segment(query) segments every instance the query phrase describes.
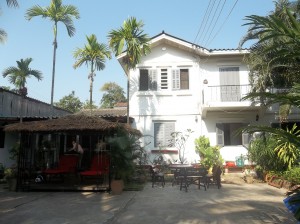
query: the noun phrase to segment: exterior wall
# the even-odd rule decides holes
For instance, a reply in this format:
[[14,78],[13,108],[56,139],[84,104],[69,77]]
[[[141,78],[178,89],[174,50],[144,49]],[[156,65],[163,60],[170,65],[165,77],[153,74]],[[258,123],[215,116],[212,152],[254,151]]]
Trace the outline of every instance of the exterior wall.
[[[23,103],[23,109],[22,116],[25,117],[48,117],[51,113],[51,109],[50,105],[40,101],[35,100],[31,98],[26,98],[22,100],[22,97],[18,94],[0,88],[0,118],[13,118],[20,117],[21,115],[21,110],[22,106],[21,106]],[[58,117],[70,114],[68,111],[54,107],[54,117]]]
[[15,142],[16,144],[16,139],[18,139],[18,134],[12,134],[10,133],[5,135],[5,141],[4,148],[0,148],[0,163],[2,163],[5,167],[9,167],[15,164],[16,164],[17,161],[14,161],[8,158],[11,156],[9,154],[9,149],[14,146]]
[[[245,124],[269,124],[276,121],[273,110],[266,110],[258,105],[254,105],[249,101],[243,101],[239,100],[235,101],[222,102],[220,92],[220,74],[219,69],[225,67],[239,67],[239,85],[241,97],[245,96],[249,91],[248,71],[247,67],[243,62],[244,52],[226,50],[218,52],[204,50],[200,53],[186,48],[187,43],[168,44],[171,42],[159,40],[149,55],[142,58],[141,62],[136,69],[130,72],[130,111],[129,115],[135,119],[134,126],[138,129],[145,135],[143,143],[150,156],[150,162],[157,156],[152,150],[158,151],[159,147],[154,148],[154,122],[175,122],[175,132],[185,132],[188,128],[193,131],[188,140],[186,146],[185,157],[189,163],[199,162],[200,157],[196,154],[194,143],[195,139],[203,135],[208,137],[212,146],[217,145],[217,138],[216,127],[218,123],[234,125],[238,123]],[[139,83],[140,69],[161,69],[163,68],[168,69],[169,78],[168,76],[169,86],[171,86],[171,77],[170,70],[176,68],[189,69],[189,90],[171,90],[139,91]],[[225,161],[235,161],[238,156],[247,155],[247,145],[240,144],[238,145],[226,145],[221,148],[221,153]],[[165,160],[172,162],[178,161],[178,154],[172,154],[166,151],[163,153]],[[175,148],[170,148],[164,145],[163,149],[174,151]],[[259,120],[256,119],[258,114]]]

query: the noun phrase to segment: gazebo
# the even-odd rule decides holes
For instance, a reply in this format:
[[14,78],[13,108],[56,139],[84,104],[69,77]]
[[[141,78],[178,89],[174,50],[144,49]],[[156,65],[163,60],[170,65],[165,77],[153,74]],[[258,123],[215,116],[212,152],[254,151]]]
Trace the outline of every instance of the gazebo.
[[106,141],[108,137],[113,137],[120,128],[132,134],[141,134],[138,130],[134,129],[128,124],[117,122],[112,122],[96,116],[91,116],[79,114],[80,115],[69,115],[55,119],[18,123],[7,125],[4,129],[5,132],[14,132],[19,133],[20,138],[19,147],[17,189],[21,190],[107,190],[110,188],[109,181],[98,180],[94,182],[85,183],[81,183],[76,175],[67,178],[62,182],[60,181],[36,183],[35,180],[37,176],[43,174],[43,170],[56,167],[59,162],[62,155],[66,154],[71,145],[72,140],[79,142],[84,149],[82,161],[82,165],[79,170],[85,170],[89,168],[92,158],[97,154],[101,159],[103,154],[110,150]]

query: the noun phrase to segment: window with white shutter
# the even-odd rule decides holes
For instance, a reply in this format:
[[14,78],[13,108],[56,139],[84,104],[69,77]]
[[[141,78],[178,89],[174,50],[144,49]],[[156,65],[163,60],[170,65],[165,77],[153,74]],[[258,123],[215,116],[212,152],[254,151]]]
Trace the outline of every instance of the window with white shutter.
[[176,69],[172,70],[172,89],[174,90],[178,90],[189,89],[189,73],[188,69]]
[[180,89],[180,71],[179,69],[176,69],[172,70],[172,89],[176,89],[174,90]]
[[217,123],[216,125],[216,129],[217,145],[222,146],[228,146],[243,145],[247,147],[249,143],[249,137],[248,133],[241,133],[241,128],[247,125],[248,124],[242,123]]
[[162,122],[160,123],[154,123],[154,146],[157,147],[167,147],[165,146],[173,147],[170,143],[172,138],[171,133],[175,132],[175,123],[173,122]]
[[157,90],[157,70],[155,69],[150,69],[149,72],[149,90]]
[[167,69],[161,69],[161,89],[164,90],[168,89],[168,74]]
[[140,69],[139,89],[139,91],[156,90],[157,90],[157,70],[155,69]]
[[239,67],[221,67],[223,68],[219,68],[220,91],[221,101],[224,102],[228,101],[230,102],[234,101],[238,101],[241,99],[240,78],[239,71]]

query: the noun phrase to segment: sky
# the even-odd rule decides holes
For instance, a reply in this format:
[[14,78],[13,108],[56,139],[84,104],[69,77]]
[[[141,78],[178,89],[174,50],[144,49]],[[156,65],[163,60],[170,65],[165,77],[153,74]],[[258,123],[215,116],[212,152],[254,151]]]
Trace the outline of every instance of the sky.
[[[58,27],[58,45],[56,59],[56,68],[54,98],[55,103],[75,90],[75,95],[83,102],[89,99],[89,69],[85,64],[75,70],[72,65],[76,62],[73,56],[74,49],[85,47],[87,35],[96,34],[99,43],[108,44],[107,34],[113,29],[119,29],[127,18],[133,17],[144,22],[144,32],[151,37],[158,35],[163,31],[173,36],[199,45],[208,49],[237,49],[240,40],[246,33],[248,27],[243,25],[247,22],[244,17],[251,15],[267,16],[274,8],[274,0],[169,0],[112,0],[108,1],[90,0],[63,0],[64,5],[73,5],[77,7],[80,14],[80,19],[73,19],[76,30],[75,36],[69,37],[65,27],[61,22]],[[5,30],[8,35],[6,42],[0,45],[0,72],[10,66],[17,66],[16,60],[28,58],[33,58],[29,68],[39,70],[43,73],[43,80],[39,81],[34,77],[27,80],[28,96],[50,104],[51,94],[52,66],[53,52],[53,24],[50,20],[39,17],[35,17],[29,21],[25,19],[25,14],[28,9],[35,5],[46,7],[50,5],[50,0],[18,0],[19,8],[8,8],[5,0],[0,0],[1,13],[0,18],[0,28]],[[122,68],[114,56],[105,62],[105,70],[97,71],[94,81],[93,96],[94,103],[99,106],[103,93],[99,90],[106,82],[115,82],[126,91],[126,77]],[[0,75],[0,86],[8,86],[15,88],[7,79]],[[244,44],[245,48],[249,47],[251,43]]]

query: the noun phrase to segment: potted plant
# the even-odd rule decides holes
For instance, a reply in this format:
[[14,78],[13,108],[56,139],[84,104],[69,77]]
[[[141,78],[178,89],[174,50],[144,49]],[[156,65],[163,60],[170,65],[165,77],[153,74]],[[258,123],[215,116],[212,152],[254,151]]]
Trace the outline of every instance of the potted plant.
[[16,167],[12,167],[10,168],[6,168],[4,171],[4,177],[8,184],[8,187],[10,191],[16,191],[17,181],[17,169]]
[[[4,177],[8,184],[9,190],[12,191],[16,191],[17,185],[17,165],[14,165],[10,167],[5,169],[4,172]],[[16,162],[17,162],[20,151],[20,144],[18,141],[13,147],[9,149],[10,159],[15,161]]]
[[195,145],[196,149],[195,150],[198,155],[199,153],[201,164],[211,173],[214,165],[219,165],[220,167],[223,163],[223,159],[220,153],[220,150],[218,146],[211,146],[210,143],[209,138],[208,138],[204,136],[201,136],[197,139],[195,139]]
[[253,183],[254,181],[254,171],[252,167],[247,165],[245,165],[244,168],[243,173],[244,171],[244,176],[243,178],[246,183]]
[[130,180],[130,176],[133,174],[136,163],[136,161],[140,156],[143,149],[140,145],[138,140],[141,136],[140,133],[129,133],[127,130],[120,128],[117,133],[114,137],[108,139],[108,141],[110,148],[109,154],[111,163],[111,189],[112,194],[119,194],[123,191],[124,187],[124,183]]

